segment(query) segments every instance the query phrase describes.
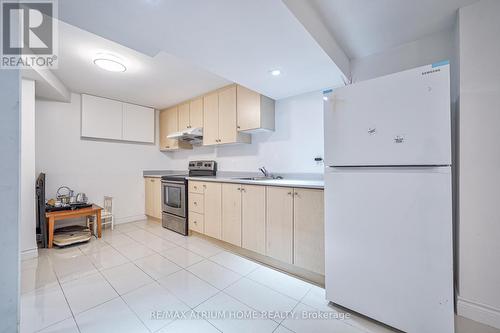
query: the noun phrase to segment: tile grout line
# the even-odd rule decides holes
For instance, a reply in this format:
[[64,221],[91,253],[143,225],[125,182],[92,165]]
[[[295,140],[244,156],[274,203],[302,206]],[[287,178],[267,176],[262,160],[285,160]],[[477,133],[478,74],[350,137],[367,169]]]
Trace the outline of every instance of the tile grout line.
[[[101,274],[108,284],[111,286],[118,296],[112,299],[100,304],[95,306],[94,308],[101,305],[116,299],[120,298],[122,301],[127,307],[135,316],[148,331],[151,332],[151,331],[137,314],[130,306],[122,296],[115,288],[112,284],[106,277],[104,274]],[[146,285],[148,284],[146,284],[131,290],[125,294],[132,292]],[[130,263],[129,261],[128,263],[122,264],[124,265]],[[117,267],[119,266],[114,266]]]
[[[126,301],[124,296],[137,290],[149,284],[155,283],[167,291],[177,300],[188,307],[191,311],[198,312],[194,309],[222,293],[253,310],[260,311],[227,293],[227,289],[245,278],[257,283],[265,288],[272,290],[296,302],[290,313],[294,310],[310,292],[312,288],[311,286],[304,295],[298,300],[283,293],[263,283],[256,281],[248,276],[260,268],[267,266],[217,246],[208,242],[201,242],[200,246],[206,245],[215,247],[220,252],[206,256],[199,254],[191,249],[196,246],[197,237],[193,243],[184,242],[179,239],[165,238],[149,230],[145,224],[143,225],[134,225],[134,227],[147,233],[152,236],[170,243],[174,247],[161,252],[147,246],[147,239],[137,240],[125,232],[118,230],[113,231],[131,239],[134,245],[142,245],[153,252],[149,254],[133,260],[126,256],[114,245],[103,239],[105,243],[126,258],[127,262],[122,264],[106,268],[99,270],[93,261],[89,259],[92,265],[106,282],[111,286],[118,296],[81,312],[82,313],[90,310],[101,305],[114,300],[119,297],[135,315],[148,331],[152,331],[142,320]],[[202,281],[215,288],[218,292],[208,298],[200,303],[192,307],[187,304],[170,290],[159,282],[159,280],[165,278],[181,271],[181,269]],[[101,271],[117,267],[131,263],[152,280],[151,282],[140,286],[120,295],[111,283],[107,279]],[[189,270],[189,268],[204,261],[210,262],[223,269],[226,269],[238,275],[238,279],[230,283],[221,289]],[[154,255],[158,255],[166,260],[179,267],[180,269],[174,272],[162,275],[157,279],[150,275],[135,262]],[[213,258],[224,251],[244,260],[251,262],[257,266],[245,274],[241,274],[233,270],[214,261]],[[202,258],[201,260],[183,267],[174,262],[162,253],[176,248],[181,248]],[[57,281],[65,299],[66,303],[69,308],[78,330],[80,330],[73,311],[70,306],[67,298],[62,287],[62,283],[52,266],[52,270],[56,276]],[[278,322],[271,319],[269,319],[279,325],[272,331],[274,332],[281,326],[289,328],[281,324],[287,319],[285,318]],[[78,249],[82,255],[87,257],[94,252],[85,253],[78,246]],[[178,320],[178,318],[161,327],[159,330],[163,329]],[[209,321],[202,318],[205,321],[219,331],[219,329]],[[96,252],[102,251],[100,247],[94,251]],[[69,281],[77,280],[77,278]],[[54,325],[55,323],[46,327]]]
[[59,276],[54,272],[56,275],[57,280],[59,284],[59,287],[65,299],[68,309],[69,309],[72,316],[74,322],[77,327],[78,331],[81,333],[80,327],[79,326],[76,320],[73,310],[70,305],[61,282],[59,279]]

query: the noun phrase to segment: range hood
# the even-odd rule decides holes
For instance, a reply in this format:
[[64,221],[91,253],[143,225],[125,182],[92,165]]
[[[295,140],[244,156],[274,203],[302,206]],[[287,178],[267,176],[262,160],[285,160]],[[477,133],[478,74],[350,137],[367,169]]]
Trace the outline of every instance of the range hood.
[[181,131],[173,133],[167,136],[168,139],[174,139],[192,144],[193,145],[201,144],[202,143],[203,135],[203,128],[199,127],[197,128],[187,128]]

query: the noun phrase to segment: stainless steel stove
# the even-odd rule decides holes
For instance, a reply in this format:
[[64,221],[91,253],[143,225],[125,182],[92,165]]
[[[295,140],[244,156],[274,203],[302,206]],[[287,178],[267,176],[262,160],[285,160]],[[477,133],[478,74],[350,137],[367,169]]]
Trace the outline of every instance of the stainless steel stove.
[[188,225],[188,211],[187,206],[188,200],[187,177],[192,176],[202,177],[205,176],[215,176],[217,171],[217,163],[214,161],[189,161],[189,172],[184,174],[179,174],[162,176],[162,226],[168,229],[184,235],[188,235],[189,226]]

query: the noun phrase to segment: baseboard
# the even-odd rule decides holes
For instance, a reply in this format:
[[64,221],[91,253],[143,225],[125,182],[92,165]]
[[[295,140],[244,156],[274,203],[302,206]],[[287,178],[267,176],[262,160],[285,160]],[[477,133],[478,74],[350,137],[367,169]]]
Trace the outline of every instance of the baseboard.
[[490,326],[500,329],[500,309],[496,309],[492,307],[465,299],[459,296],[458,295],[457,302],[457,314],[464,317],[481,323]]
[[38,257],[38,249],[36,248],[32,248],[34,249],[30,249],[22,251],[20,255],[21,259],[21,260],[25,260],[34,258]]
[[324,275],[304,269],[292,264],[286,263],[262,254],[231,244],[221,240],[213,238],[203,234],[190,230],[190,235],[194,234],[215,244],[227,250],[238,254],[249,259],[271,267],[284,273],[317,285],[324,288],[325,283],[325,279]]
[[136,221],[145,220],[147,219],[146,215],[142,214],[141,215],[137,215],[125,217],[117,218],[115,216],[115,220],[114,223],[117,224],[127,223]]

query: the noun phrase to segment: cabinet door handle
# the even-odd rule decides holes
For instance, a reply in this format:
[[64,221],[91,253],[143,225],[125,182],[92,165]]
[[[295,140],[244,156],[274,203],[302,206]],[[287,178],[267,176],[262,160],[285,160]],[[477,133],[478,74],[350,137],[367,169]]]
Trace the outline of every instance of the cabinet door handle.
[[203,188],[206,188],[206,185],[204,183]]
[[237,128],[238,129],[242,128],[238,125]]
[[241,191],[241,188],[237,188],[238,191]]
[[291,195],[292,195],[292,192],[289,192],[286,194]]
[[197,205],[197,202],[196,201],[192,202],[195,204],[193,205]]
[[197,186],[193,186],[195,190],[197,190]]
[[295,194],[293,195],[298,196],[298,193],[296,192],[293,193]]
[[194,224],[197,224],[197,221],[193,221]]
[[149,181],[154,182],[154,180],[152,179]]

